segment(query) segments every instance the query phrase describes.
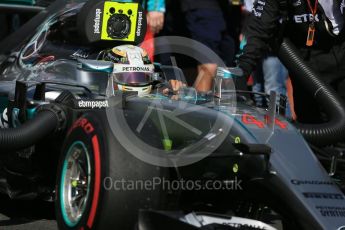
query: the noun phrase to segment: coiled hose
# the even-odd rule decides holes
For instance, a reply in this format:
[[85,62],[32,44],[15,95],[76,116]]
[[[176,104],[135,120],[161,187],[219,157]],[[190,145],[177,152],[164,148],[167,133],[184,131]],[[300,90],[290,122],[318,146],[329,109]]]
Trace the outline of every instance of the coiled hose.
[[295,46],[288,39],[284,39],[279,50],[278,56],[287,69],[288,69],[291,76],[298,79],[303,85],[309,94],[313,95],[316,102],[321,105],[329,120],[328,122],[320,124],[303,124],[297,123],[296,126],[304,137],[312,144],[318,146],[322,146],[336,143],[345,140],[345,107],[342,100],[332,88],[321,80],[317,73],[307,66],[299,54],[299,52]]
[[0,153],[5,153],[5,151],[13,151],[26,148],[31,146],[35,144],[42,139],[55,131],[59,124],[59,119],[53,111],[47,110],[43,110],[36,115],[33,119],[26,122],[17,128],[5,129],[0,129]]

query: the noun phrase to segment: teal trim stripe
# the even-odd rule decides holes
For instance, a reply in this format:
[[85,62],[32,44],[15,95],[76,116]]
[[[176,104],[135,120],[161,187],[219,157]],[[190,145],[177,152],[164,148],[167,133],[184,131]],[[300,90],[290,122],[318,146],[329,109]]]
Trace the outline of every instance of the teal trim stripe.
[[[80,141],[75,141],[69,148],[64,161],[63,166],[60,183],[60,207],[62,214],[63,219],[66,225],[70,227],[74,227],[78,224],[80,220],[83,215],[79,218],[79,220],[74,222],[69,219],[67,214],[64,202],[65,201],[64,192],[65,181],[68,164],[68,160],[70,155],[73,153],[71,151],[75,145],[81,145],[83,149],[84,149],[86,154],[88,154],[88,152],[84,143]],[[88,190],[89,192],[90,185],[89,183],[88,186]]]

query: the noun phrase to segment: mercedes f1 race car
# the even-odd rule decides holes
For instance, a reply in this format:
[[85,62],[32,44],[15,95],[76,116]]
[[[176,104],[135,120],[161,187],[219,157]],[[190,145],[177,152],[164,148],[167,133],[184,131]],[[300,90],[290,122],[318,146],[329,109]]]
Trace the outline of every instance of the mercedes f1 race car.
[[219,66],[213,92],[199,93],[183,84],[176,92],[171,85],[172,81],[183,82],[183,72],[177,67],[151,63],[145,50],[135,45],[143,41],[146,25],[140,4],[109,1],[66,2],[57,0],[0,44],[0,172],[0,191],[13,199],[41,199],[55,202],[57,223],[60,229],[135,229],[144,230],[167,229],[314,229],[345,230],[345,201],[342,189],[342,146],[344,111],[340,100],[298,57],[297,52],[287,40],[282,45],[280,56],[289,68],[309,84],[308,92],[322,92],[318,100],[331,112],[328,124],[312,125],[292,123],[284,117],[285,104],[283,96],[279,98],[273,93],[267,97],[269,108],[258,108],[251,102],[252,93],[234,88],[239,74],[233,69]]

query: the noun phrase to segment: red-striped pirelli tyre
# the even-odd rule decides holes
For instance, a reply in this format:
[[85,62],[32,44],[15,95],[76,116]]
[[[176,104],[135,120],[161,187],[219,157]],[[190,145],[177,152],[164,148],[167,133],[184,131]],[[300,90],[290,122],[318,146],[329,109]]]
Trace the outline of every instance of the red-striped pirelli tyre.
[[68,133],[64,145],[59,163],[57,177],[56,200],[56,215],[59,229],[118,229],[122,230],[131,229],[135,229],[139,209],[161,208],[162,200],[162,191],[157,187],[144,185],[162,176],[162,170],[155,166],[144,163],[127,152],[114,137],[109,128],[106,117],[101,111],[93,111],[84,115],[75,122]]

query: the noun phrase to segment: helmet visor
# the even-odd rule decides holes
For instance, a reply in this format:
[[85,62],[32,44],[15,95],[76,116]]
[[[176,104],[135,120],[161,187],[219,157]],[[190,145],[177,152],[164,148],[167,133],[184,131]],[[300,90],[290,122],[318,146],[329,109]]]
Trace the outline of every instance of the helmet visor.
[[152,81],[153,78],[152,73],[146,72],[124,72],[122,73],[113,73],[113,77],[115,82],[118,84],[126,85],[131,86],[142,86],[149,85]]

